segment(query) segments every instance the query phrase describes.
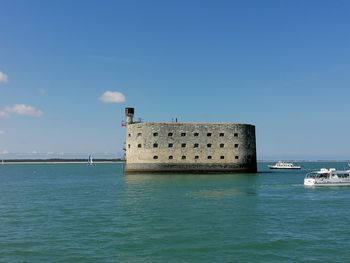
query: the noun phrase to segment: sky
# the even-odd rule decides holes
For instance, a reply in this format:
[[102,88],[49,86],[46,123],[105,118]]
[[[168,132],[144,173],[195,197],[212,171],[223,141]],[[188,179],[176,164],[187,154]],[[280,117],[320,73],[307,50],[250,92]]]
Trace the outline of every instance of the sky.
[[135,107],[135,117],[147,121],[170,121],[175,118],[182,122],[233,122],[255,124],[258,160],[298,159],[313,160],[350,160],[350,112],[349,108],[350,88],[350,1],[294,0],[246,0],[242,1],[206,0],[117,1],[13,0],[0,0],[0,159],[17,158],[83,158],[92,153],[95,158],[122,158],[125,129],[121,126],[125,107]]

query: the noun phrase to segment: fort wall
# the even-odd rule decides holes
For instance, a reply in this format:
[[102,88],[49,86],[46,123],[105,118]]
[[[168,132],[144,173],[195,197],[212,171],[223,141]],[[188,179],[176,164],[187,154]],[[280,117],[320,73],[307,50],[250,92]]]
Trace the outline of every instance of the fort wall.
[[232,172],[236,171],[245,172],[256,172],[257,168],[256,159],[256,149],[255,126],[248,124],[224,123],[179,123],[175,122],[169,123],[133,123],[129,121],[126,125],[126,143],[125,147],[126,155],[125,172]]

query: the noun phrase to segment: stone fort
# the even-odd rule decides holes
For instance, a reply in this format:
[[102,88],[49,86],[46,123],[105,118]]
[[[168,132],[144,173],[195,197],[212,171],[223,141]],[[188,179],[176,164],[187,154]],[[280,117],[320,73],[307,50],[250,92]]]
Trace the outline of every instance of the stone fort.
[[192,123],[170,122],[136,122],[133,120],[134,114],[134,108],[125,108],[126,119],[125,124],[126,128],[125,163],[124,169],[126,173],[137,172],[198,172],[202,173],[211,172],[257,172],[256,149],[255,126],[248,124],[226,123]]

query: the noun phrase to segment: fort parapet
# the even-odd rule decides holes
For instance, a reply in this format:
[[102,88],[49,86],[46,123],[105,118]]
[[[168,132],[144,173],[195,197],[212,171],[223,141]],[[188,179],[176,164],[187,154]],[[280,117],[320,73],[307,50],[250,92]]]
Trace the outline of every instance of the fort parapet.
[[142,123],[133,121],[134,108],[126,108],[126,121],[125,172],[129,173],[132,172],[257,172],[256,150],[255,126],[248,124],[226,123],[183,123],[179,122],[161,123],[152,123],[146,122]]

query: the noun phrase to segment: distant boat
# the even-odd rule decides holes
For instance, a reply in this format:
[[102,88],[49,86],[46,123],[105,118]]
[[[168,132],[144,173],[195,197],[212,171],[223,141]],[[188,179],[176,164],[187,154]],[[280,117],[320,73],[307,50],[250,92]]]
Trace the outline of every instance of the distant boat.
[[2,160],[1,164],[4,165],[4,160]]
[[314,171],[307,174],[304,180],[304,185],[307,186],[350,186],[350,170],[341,171],[337,170],[334,168],[327,169],[325,168],[321,168],[320,171]]
[[301,169],[301,166],[295,165],[293,163],[289,163],[281,161],[277,162],[276,164],[272,165],[268,165],[269,168],[272,169]]
[[93,164],[92,156],[90,154],[88,160],[87,165],[91,166],[95,166],[94,162]]

